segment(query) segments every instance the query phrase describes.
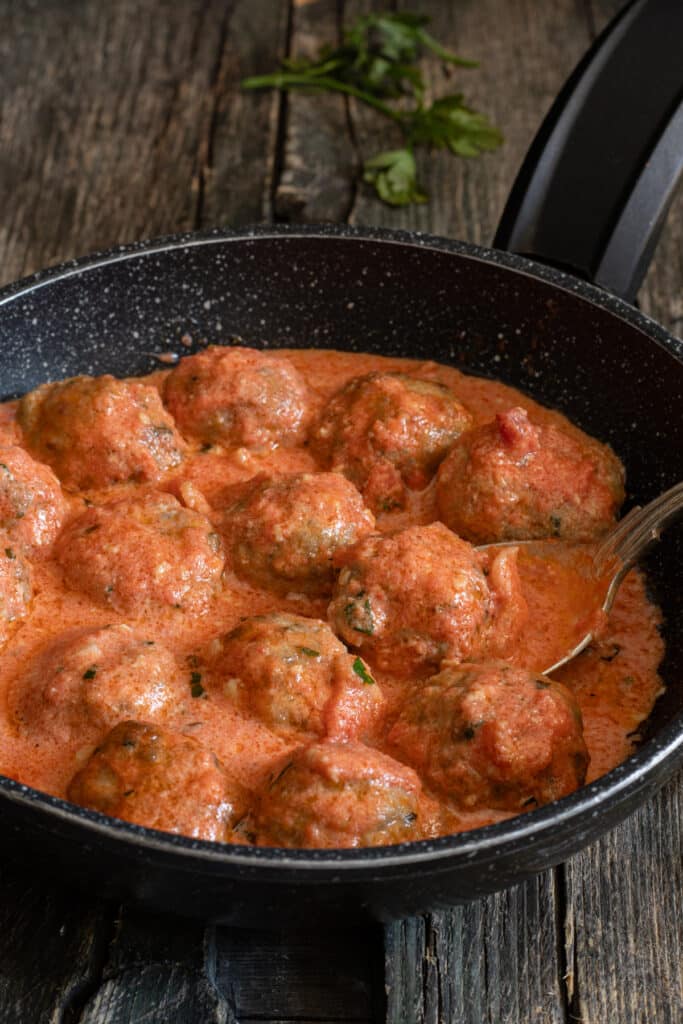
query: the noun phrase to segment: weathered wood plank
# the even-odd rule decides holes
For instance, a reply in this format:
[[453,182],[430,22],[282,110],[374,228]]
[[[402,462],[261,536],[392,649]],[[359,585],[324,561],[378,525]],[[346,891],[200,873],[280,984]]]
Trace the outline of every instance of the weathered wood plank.
[[565,1024],[563,985],[558,961],[560,905],[553,874],[549,872],[523,885],[470,904],[389,926],[386,931],[387,985],[387,1024],[483,1024]]
[[70,1012],[99,981],[103,953],[111,931],[111,912],[101,901],[61,889],[50,880],[41,880],[21,866],[4,863],[0,864],[0,1020],[18,1024],[67,1020]]
[[567,961],[571,971],[568,981],[572,1012],[584,1024],[600,1024],[604,1021],[676,1023],[683,1019],[683,791],[680,775],[655,800],[565,865],[567,913],[566,921]]
[[[343,97],[320,93],[314,95],[292,91],[286,98],[286,126],[282,168],[275,196],[275,215],[279,220],[304,222],[337,221],[344,220],[350,207],[355,188],[355,156],[349,134],[347,107]],[[290,56],[315,58],[324,44],[335,44],[341,39],[337,0],[293,0]]]
[[214,78],[210,120],[207,125],[203,150],[204,155],[203,191],[196,219],[196,227],[239,226],[273,219],[274,174],[280,157],[277,151],[282,100],[275,91],[242,91],[239,84],[244,77],[273,70],[286,54],[290,0],[232,0],[231,4],[223,4],[228,13],[224,28],[222,54]]
[[78,1019],[79,1024],[131,1024],[135,1022],[186,1024],[228,1024],[234,1019],[229,1002],[219,991],[212,981],[215,970],[215,949],[213,945],[213,931],[202,924],[150,913],[124,906],[119,911],[99,986],[83,1007]]
[[216,936],[217,963],[215,984],[233,1003],[240,1024],[252,1020],[285,1020],[339,1022],[343,1021],[368,1022],[379,1019],[378,1008],[382,985],[382,934],[379,925],[352,933],[339,933],[312,922],[310,931],[301,933],[218,929]]
[[272,67],[284,53],[288,0],[256,0],[227,3],[222,0],[190,0],[186,3],[132,0],[102,5],[93,0],[16,4],[3,0],[0,40],[3,86],[0,96],[0,246],[3,282],[54,262],[124,241],[202,226],[260,220],[267,211],[274,115],[277,96],[239,92],[238,83],[242,75]]

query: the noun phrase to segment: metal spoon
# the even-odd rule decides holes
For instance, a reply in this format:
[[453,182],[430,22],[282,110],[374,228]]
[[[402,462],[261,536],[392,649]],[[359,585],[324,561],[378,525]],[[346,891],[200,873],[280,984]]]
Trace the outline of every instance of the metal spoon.
[[[617,593],[625,577],[651,543],[659,538],[664,527],[683,510],[683,481],[674,486],[643,507],[636,506],[602,539],[591,550],[592,558],[587,561],[586,594],[592,597],[604,595],[601,605],[587,611],[607,614],[611,610]],[[484,545],[477,549],[483,551],[504,547],[518,547],[524,551],[525,556],[531,555],[545,561],[553,557],[553,549],[566,552],[570,547],[559,542],[532,540]],[[594,640],[594,632],[590,629],[565,654],[542,671],[547,676],[574,658]],[[585,558],[586,545],[579,546]]]

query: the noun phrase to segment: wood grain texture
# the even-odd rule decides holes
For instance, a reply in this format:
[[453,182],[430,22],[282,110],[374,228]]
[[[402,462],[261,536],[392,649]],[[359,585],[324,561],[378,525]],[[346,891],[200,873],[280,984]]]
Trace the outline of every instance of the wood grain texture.
[[81,1024],[137,1024],[167,1021],[176,1024],[230,1024],[235,1019],[229,1002],[215,986],[215,949],[212,942],[213,932],[200,922],[191,922],[123,907],[119,911],[97,989],[81,1008],[77,1020]]
[[2,863],[0,867],[0,1021],[21,1024],[32,1022],[69,1021],[72,1011],[99,982],[101,962],[110,933],[111,912],[100,900],[60,889],[51,882],[38,879],[19,865]]
[[325,927],[323,922],[312,922],[310,931],[303,933],[218,929],[216,935],[216,986],[228,997],[241,1024],[258,1020],[324,1021],[329,1023],[347,1021],[366,1024],[379,1019],[383,976],[382,935],[380,925],[352,933],[339,933]]
[[[288,94],[284,103],[285,121],[281,171],[275,194],[275,217],[284,221],[313,222],[345,220],[355,189],[355,160],[349,137],[347,106],[342,96],[293,92]],[[340,38],[339,10],[336,0],[313,0],[313,2],[295,2],[292,9],[290,47],[290,56],[297,58],[315,58],[323,45],[336,45]]]
[[389,926],[386,931],[387,985],[387,1021],[396,1024],[403,1021],[418,1024],[486,1024],[518,1024],[564,1024],[565,1006],[560,960],[557,955],[560,943],[560,905],[553,874],[549,872],[523,885],[470,904]]

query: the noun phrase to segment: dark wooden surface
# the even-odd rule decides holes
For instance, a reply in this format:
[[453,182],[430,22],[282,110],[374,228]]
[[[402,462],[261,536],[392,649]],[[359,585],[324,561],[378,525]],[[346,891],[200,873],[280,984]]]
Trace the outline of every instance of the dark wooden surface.
[[[7,0],[0,0],[0,274],[3,283],[54,262],[134,239],[181,230],[271,220],[337,220],[413,228],[489,243],[520,160],[553,96],[590,41],[619,6],[618,0],[417,0],[393,5],[431,14],[435,34],[463,54],[481,60],[481,70],[462,75],[462,87],[503,129],[507,142],[501,151],[467,163],[438,154],[422,162],[421,173],[433,200],[426,206],[396,212],[380,205],[353,176],[360,159],[395,140],[373,117],[340,99],[239,92],[241,76],[270,69],[286,52],[307,53],[338,33],[342,19],[391,5],[360,0]],[[683,779],[679,778],[625,824],[564,865],[524,885],[469,905],[345,937],[329,934],[323,922],[306,934],[228,931],[109,904],[89,894],[66,893],[0,856],[0,1021],[95,1024],[133,1022],[362,1021],[539,1024],[546,1022],[678,1024],[683,1018],[683,868],[682,861]],[[644,310],[680,334],[683,326],[683,204],[679,196],[640,300]],[[446,85],[439,68],[429,80],[435,89]]]

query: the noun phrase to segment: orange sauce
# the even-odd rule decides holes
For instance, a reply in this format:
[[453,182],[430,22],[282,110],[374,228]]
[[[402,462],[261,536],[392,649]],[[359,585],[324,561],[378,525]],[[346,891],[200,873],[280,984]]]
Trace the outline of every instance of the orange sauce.
[[[649,713],[663,685],[656,671],[663,653],[659,611],[648,602],[640,573],[633,571],[623,585],[607,622],[600,623],[600,639],[556,675],[575,695],[581,709],[590,757],[589,780],[597,777],[622,761],[634,749],[634,732]],[[0,772],[62,798],[71,777],[93,748],[78,742],[59,745],[44,736],[19,734],[8,711],[8,694],[39,651],[63,632],[79,627],[132,621],[65,588],[57,565],[48,558],[34,563],[34,598],[30,616],[20,625],[0,659],[0,688],[6,713],[0,716]],[[471,412],[477,425],[515,404],[524,407],[537,422],[556,425],[579,436],[584,436],[560,414],[544,408],[505,384],[466,376],[455,369],[431,363],[328,351],[296,350],[284,352],[311,385],[318,410],[347,379],[375,370],[397,370],[447,384]],[[587,615],[586,577],[561,559],[545,564],[522,554],[520,565],[530,620],[514,659],[540,672],[572,644],[571,638],[597,624]],[[172,608],[133,624],[171,648],[182,665],[189,655],[205,653],[213,639],[234,627],[241,617],[281,610],[325,620],[328,600],[289,595],[286,599],[251,587],[226,570],[223,588],[209,614],[191,618]],[[187,687],[184,731],[206,744],[243,783],[253,788],[262,782],[275,762],[294,746],[236,710],[221,691],[222,681],[206,678],[207,699],[195,699]],[[194,453],[156,489],[182,493],[183,485],[194,484],[209,502],[217,519],[224,489],[259,473],[315,471],[316,465],[305,447],[259,452],[244,449],[200,451],[197,445]],[[378,529],[391,530],[436,519],[433,487],[413,495],[408,510],[380,515]],[[468,829],[511,816],[501,811],[485,810],[457,814],[448,828]],[[0,430],[4,437],[19,435],[12,402],[0,408]],[[398,682],[377,672],[390,711],[401,688]],[[95,502],[127,495],[132,485],[118,485],[108,491],[89,495]],[[158,386],[168,371],[160,371],[147,379]],[[73,497],[74,511],[83,509],[82,500]]]

